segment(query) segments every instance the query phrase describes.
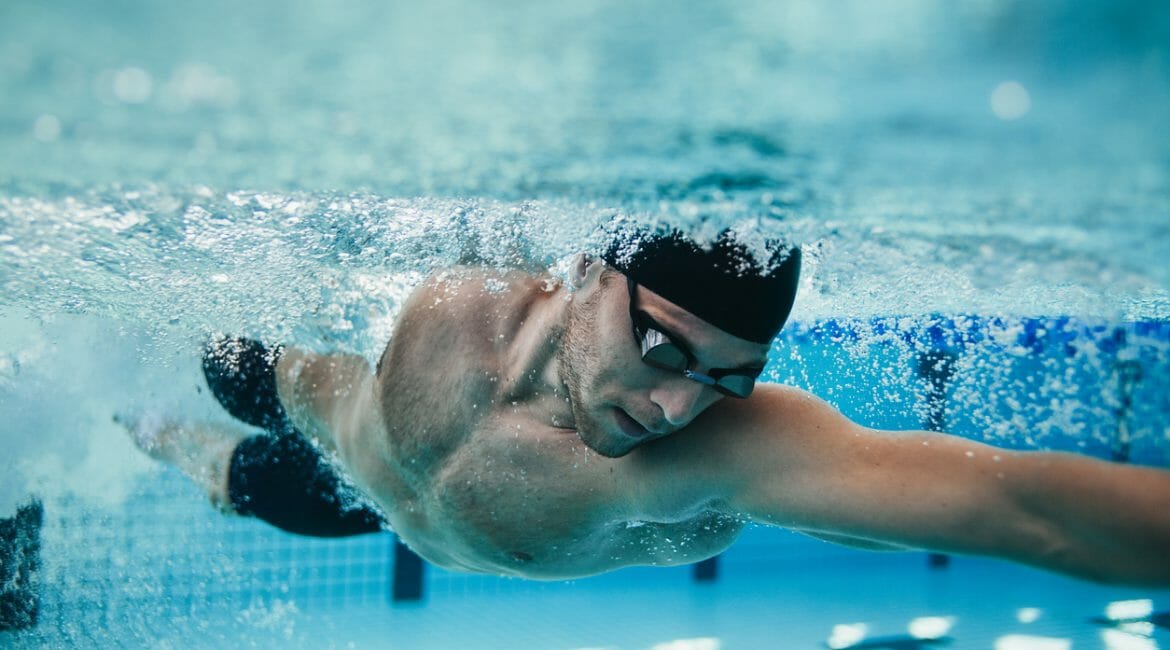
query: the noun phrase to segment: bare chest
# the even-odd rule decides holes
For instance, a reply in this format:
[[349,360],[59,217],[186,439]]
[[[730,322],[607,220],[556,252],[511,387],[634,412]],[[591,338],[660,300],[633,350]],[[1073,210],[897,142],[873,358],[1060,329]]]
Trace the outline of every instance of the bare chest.
[[550,579],[589,575],[632,565],[676,565],[704,559],[728,547],[743,527],[738,521],[698,507],[650,517],[638,507],[637,499],[624,479],[623,459],[602,458],[584,446],[573,432],[511,423],[507,426],[488,426],[471,437],[434,476],[425,492],[428,507],[434,518],[433,534],[443,538],[455,568]]

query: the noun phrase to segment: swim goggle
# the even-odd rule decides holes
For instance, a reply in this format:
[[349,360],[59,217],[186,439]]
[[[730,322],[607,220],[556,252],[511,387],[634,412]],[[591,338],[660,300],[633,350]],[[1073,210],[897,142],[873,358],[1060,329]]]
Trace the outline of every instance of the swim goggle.
[[762,369],[712,369],[706,374],[691,370],[697,363],[693,355],[682,345],[674,342],[663,332],[664,328],[643,312],[635,308],[634,299],[636,283],[627,276],[629,296],[629,309],[635,341],[640,346],[642,362],[652,367],[679,373],[689,379],[711,387],[722,394],[737,398],[747,398],[753,392],[755,381]]

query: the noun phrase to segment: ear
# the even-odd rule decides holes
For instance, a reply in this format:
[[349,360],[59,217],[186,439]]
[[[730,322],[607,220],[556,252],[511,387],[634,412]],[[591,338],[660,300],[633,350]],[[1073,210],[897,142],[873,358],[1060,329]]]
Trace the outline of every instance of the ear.
[[570,265],[568,281],[574,289],[580,289],[585,283],[588,278],[590,267],[594,265],[595,260],[589,255],[585,253],[578,253],[573,258]]

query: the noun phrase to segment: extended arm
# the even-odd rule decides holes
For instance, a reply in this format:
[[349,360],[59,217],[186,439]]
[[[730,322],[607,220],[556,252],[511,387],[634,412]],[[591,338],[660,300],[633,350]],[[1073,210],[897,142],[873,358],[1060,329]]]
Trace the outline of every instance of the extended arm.
[[754,520],[829,537],[835,536],[947,552],[997,556],[1097,581],[1170,585],[1170,472],[1109,463],[1071,454],[1007,451],[952,436],[922,432],[897,433],[872,431],[854,424],[819,399],[795,389],[770,387],[739,408],[725,408],[714,414],[720,430],[710,432],[719,442],[706,448],[719,459],[708,459],[723,475],[710,477],[725,486],[728,508]]

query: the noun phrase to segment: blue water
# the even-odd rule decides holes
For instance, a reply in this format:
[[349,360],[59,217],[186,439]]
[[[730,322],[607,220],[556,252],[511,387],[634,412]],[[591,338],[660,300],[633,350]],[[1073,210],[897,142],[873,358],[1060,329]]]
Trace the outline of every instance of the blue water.
[[[685,570],[634,571],[555,587],[431,573],[427,606],[403,609],[385,605],[391,536],[319,545],[216,516],[181,479],[144,459],[109,419],[115,410],[159,405],[198,418],[216,413],[199,394],[196,348],[206,331],[231,331],[376,358],[392,333],[397,306],[423,273],[457,261],[556,268],[610,218],[663,219],[701,235],[742,224],[802,242],[808,260],[792,327],[776,345],[769,378],[807,387],[873,427],[921,427],[929,412],[917,359],[940,348],[956,355],[945,423],[957,434],[1013,447],[1062,449],[1170,466],[1170,154],[1170,11],[1156,1],[1013,2],[1008,0],[847,2],[571,3],[202,2],[195,6],[120,0],[106,3],[10,1],[0,5],[0,417],[0,518],[33,493],[46,503],[44,621],[35,633],[0,639],[0,645],[268,645],[396,647],[647,647],[677,639],[718,639],[723,647],[819,647],[839,624],[870,621],[873,635],[901,633],[913,617],[956,615],[953,647],[991,647],[1006,634],[1071,639],[1076,647],[1160,647],[1163,631],[1123,646],[1084,621],[1113,600],[1149,597],[1170,608],[1165,594],[1100,588],[980,561],[929,574],[921,557],[854,555],[773,531],[753,531],[726,556],[727,575],[715,586],[693,587]],[[1045,609],[1034,624],[1017,620],[1022,606]],[[524,626],[497,622],[529,609]]]

